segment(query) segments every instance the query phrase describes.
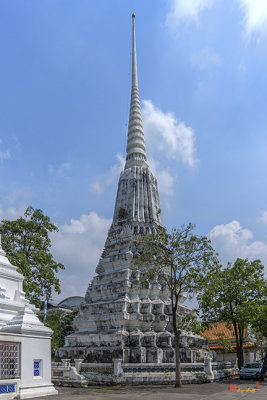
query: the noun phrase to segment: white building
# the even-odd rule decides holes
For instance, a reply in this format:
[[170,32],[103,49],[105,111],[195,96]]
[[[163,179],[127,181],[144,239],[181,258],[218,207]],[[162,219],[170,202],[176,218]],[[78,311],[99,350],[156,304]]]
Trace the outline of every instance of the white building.
[[33,305],[29,304],[22,289],[23,276],[17,272],[16,267],[10,264],[1,246],[1,239],[0,242],[0,400],[12,399],[19,395],[19,399],[31,398],[39,396],[53,395],[57,393],[51,382],[51,357],[50,344],[52,331],[43,325],[35,314],[36,309]]

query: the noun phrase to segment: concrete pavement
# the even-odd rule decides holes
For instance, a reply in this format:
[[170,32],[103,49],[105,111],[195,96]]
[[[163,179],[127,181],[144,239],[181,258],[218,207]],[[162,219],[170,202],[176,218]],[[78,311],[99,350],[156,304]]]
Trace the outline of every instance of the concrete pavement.
[[[36,400],[111,400],[137,400],[142,398],[146,400],[235,400],[240,399],[245,400],[249,399],[258,400],[267,400],[267,381],[260,383],[259,390],[255,390],[255,381],[241,381],[237,379],[233,379],[215,383],[194,385],[186,385],[180,389],[176,389],[171,386],[137,386],[133,387],[129,386],[98,387],[76,388],[58,387],[59,395],[53,396],[36,398]],[[230,385],[236,385],[236,391],[231,393],[230,389]]]

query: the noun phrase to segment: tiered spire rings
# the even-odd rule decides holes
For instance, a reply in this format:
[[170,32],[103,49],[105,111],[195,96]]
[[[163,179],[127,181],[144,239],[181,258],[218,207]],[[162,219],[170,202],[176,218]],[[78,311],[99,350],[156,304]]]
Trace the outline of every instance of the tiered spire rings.
[[143,127],[140,104],[138,84],[137,63],[136,50],[135,27],[135,14],[132,14],[132,77],[131,98],[130,111],[128,129],[127,152],[125,169],[135,166],[142,166],[147,167],[146,158],[146,149],[145,144]]

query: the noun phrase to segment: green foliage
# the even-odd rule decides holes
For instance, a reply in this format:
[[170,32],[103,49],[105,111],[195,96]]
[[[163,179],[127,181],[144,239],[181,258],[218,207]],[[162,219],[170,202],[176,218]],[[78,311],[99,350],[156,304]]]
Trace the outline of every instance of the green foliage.
[[209,379],[208,375],[204,374],[201,378],[201,379],[200,383],[205,384],[205,383],[209,383],[210,381],[210,377]]
[[199,294],[198,299],[204,322],[208,323],[219,322],[223,321],[233,326],[235,334],[237,350],[237,355],[239,362],[239,368],[243,363],[243,344],[245,340],[245,333],[248,326],[255,319],[259,312],[258,304],[266,304],[267,299],[266,290],[267,285],[264,275],[264,267],[260,260],[250,261],[247,259],[240,259],[239,257],[233,265],[229,263],[225,269],[219,269],[212,273],[207,278],[207,283]]
[[200,335],[203,330],[203,326],[199,320],[198,321],[197,316],[196,314],[188,313],[189,314],[184,314],[180,315],[177,321],[177,326],[179,330],[184,331],[191,333],[194,333]]
[[169,234],[165,228],[158,228],[156,234],[150,234],[141,236],[137,243],[137,248],[139,253],[134,260],[135,266],[141,270],[144,285],[148,285],[153,279],[158,279],[162,286],[169,291],[171,300],[172,316],[172,321],[175,343],[176,375],[176,386],[181,387],[181,376],[180,355],[179,351],[180,345],[180,335],[182,330],[200,332],[201,328],[195,316],[191,314],[185,315],[179,312],[179,301],[185,292],[191,299],[195,293],[205,284],[206,276],[215,271],[218,267],[217,257],[208,239],[203,236],[193,235],[194,225],[190,224],[187,227],[183,226],[179,229],[174,229]]
[[266,338],[267,338],[267,304],[262,304],[258,303],[256,310],[256,312],[251,322],[251,326],[253,327],[256,332],[262,335]]
[[263,361],[264,357],[265,351],[267,351],[267,343],[265,338],[261,332],[256,330],[252,328],[252,336],[254,352],[258,352],[258,353],[260,356],[260,360]]
[[[264,342],[263,337],[267,340],[267,306],[266,297],[264,302],[259,303],[257,307],[257,311],[254,315],[254,317],[251,323],[251,324],[254,329],[256,333],[256,336],[258,339],[261,338],[261,343],[262,347]],[[267,367],[267,344],[265,341],[265,349],[264,349],[262,348],[262,359],[263,357],[264,350],[265,350],[265,356],[263,362],[263,364],[260,376],[260,380],[264,380],[265,375],[266,377]]]
[[11,263],[15,265],[20,273],[22,273],[25,278],[23,285],[24,290],[28,299],[37,306],[40,307],[42,299],[50,300],[53,289],[56,293],[60,293],[60,284],[56,274],[60,269],[65,269],[61,263],[57,263],[50,252],[51,242],[49,234],[58,231],[57,226],[51,222],[49,217],[44,215],[41,209],[34,209],[29,206],[23,216],[14,221],[2,220],[0,226],[0,232],[2,235],[2,245]]
[[172,301],[172,307],[177,311],[178,301],[179,297],[185,292],[191,298],[205,283],[207,274],[213,273],[218,267],[218,261],[210,242],[206,237],[193,234],[194,226],[192,223],[187,226],[182,226],[181,229],[173,229],[171,233],[168,233],[165,228],[159,228],[156,234],[150,234],[142,236],[139,238],[137,245],[140,250],[139,254],[135,259],[134,264],[142,270],[143,278],[144,282],[148,282],[156,276],[163,285],[169,289]]
[[46,320],[45,325],[49,327],[53,330],[53,334],[51,340],[51,351],[53,355],[56,349],[60,347],[64,346],[64,341],[65,337],[73,331],[73,321],[79,311],[75,310],[70,313],[66,313],[61,310],[52,310],[48,311]]
[[237,323],[239,327],[243,330],[249,325],[255,316],[255,311],[258,310],[258,304],[266,299],[266,281],[264,277],[264,267],[258,259],[252,262],[238,258],[233,266],[230,262],[225,269],[219,269],[210,275],[206,285],[198,297],[201,308],[203,319],[208,322],[220,322]]
[[225,338],[225,334],[223,333],[217,333],[216,336],[217,336],[216,343],[223,348],[221,349],[223,350],[217,350],[218,353],[229,353],[234,352],[234,349],[228,339]]

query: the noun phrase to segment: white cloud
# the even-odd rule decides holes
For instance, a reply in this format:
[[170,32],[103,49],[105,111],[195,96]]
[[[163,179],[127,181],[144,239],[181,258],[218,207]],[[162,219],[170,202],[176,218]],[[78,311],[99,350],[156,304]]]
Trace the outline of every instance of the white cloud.
[[172,174],[169,169],[164,168],[160,167],[160,164],[152,157],[151,156],[148,160],[149,165],[151,169],[154,173],[157,179],[158,185],[161,204],[162,205],[166,208],[170,208],[170,199],[173,195],[174,187],[174,178]]
[[94,193],[98,195],[102,195],[103,191],[104,191],[104,187],[103,183],[102,183],[99,181],[95,181],[95,182],[91,184],[91,188]]
[[21,206],[15,207],[17,206],[10,206],[12,205],[5,207],[4,205],[0,204],[0,221],[4,219],[10,220],[14,220],[20,217],[21,216],[23,216],[26,209],[26,207],[25,206]]
[[182,122],[178,121],[174,113],[169,112],[165,113],[160,109],[154,106],[151,100],[144,100],[142,112],[146,140],[149,150],[152,154],[156,153],[160,153],[166,156],[167,158],[178,159],[192,168],[197,162],[195,156],[195,137],[193,129],[187,126]]
[[260,217],[259,216],[259,221],[264,224],[267,224],[267,211],[263,211]]
[[14,149],[18,152],[21,153],[23,150],[23,146],[20,141],[18,137],[15,135],[12,136],[13,142],[14,144],[13,145]]
[[55,176],[62,177],[66,175],[64,174],[72,168],[72,163],[68,162],[67,162],[60,164],[56,169],[53,165],[49,165],[49,173],[52,174],[57,175]]
[[199,16],[205,9],[210,8],[213,4],[215,0],[172,0],[172,7],[170,12],[167,16],[166,23],[174,29],[181,23],[198,22]]
[[[9,151],[7,150],[0,150],[0,162],[4,162],[3,161],[11,158],[11,155]],[[1,146],[3,142],[0,138],[0,144]]]
[[[58,273],[61,282],[62,294],[59,296],[62,298],[73,295],[79,295],[84,296],[87,287],[95,273],[96,267],[103,249],[108,230],[111,224],[111,219],[100,216],[95,212],[91,212],[87,215],[81,215],[79,219],[71,219],[70,222],[58,226],[59,231],[51,234],[52,247],[51,250],[55,260],[64,264],[66,269]],[[25,214],[26,206],[14,207],[16,206],[5,206],[0,203],[0,221],[3,219],[13,220]]]
[[245,15],[243,23],[244,22],[247,34],[250,38],[252,34],[260,35],[267,35],[267,0],[238,0]]
[[210,231],[208,235],[214,247],[219,254],[222,261],[225,265],[228,261],[233,262],[238,258],[247,258],[251,260],[260,259],[267,267],[267,243],[260,241],[253,241],[253,233],[248,229],[242,227],[239,221],[233,221],[227,224],[217,225]]
[[71,169],[72,165],[72,164],[68,162],[64,162],[66,163],[62,163],[58,168],[57,171],[57,175],[60,176],[64,176],[64,173],[69,170]]
[[162,196],[165,197],[169,198],[170,197],[173,195],[174,179],[174,178],[170,172],[166,169],[157,169],[156,172],[157,179],[159,187],[159,190]]
[[0,161],[3,162],[3,161],[11,158],[11,155],[9,151],[0,151]]
[[[174,182],[174,174],[169,165],[170,160],[178,160],[190,167],[194,167],[197,162],[195,155],[195,137],[193,129],[187,126],[182,122],[178,121],[174,113],[165,113],[160,109],[154,106],[151,100],[144,100],[143,103],[142,113],[145,135],[149,157],[148,158],[149,165],[157,177],[161,201],[164,206],[169,208],[170,204],[169,201],[173,194]],[[102,195],[106,187],[111,185],[118,180],[120,172],[123,170],[125,163],[124,157],[118,152],[117,157],[118,163],[112,166],[108,172],[96,180],[91,185],[91,190],[97,195]],[[167,167],[157,161],[155,155],[165,158],[168,163]]]
[[125,159],[121,153],[117,153],[116,155],[117,161],[118,159],[118,164],[113,165],[110,170],[107,176],[106,182],[109,186],[110,185],[116,180],[119,175],[121,171],[123,171],[125,164]]
[[65,270],[59,273],[62,290],[61,298],[72,295],[79,295],[84,296],[88,285],[94,275],[99,258],[103,249],[108,230],[111,224],[111,220],[104,217],[100,216],[95,212],[90,212],[89,215],[81,215],[79,219],[73,219],[68,223],[59,226],[59,232],[51,234],[52,246],[52,252],[56,261],[65,264]]
[[103,193],[106,187],[111,185],[118,179],[121,172],[124,168],[125,163],[125,159],[121,153],[117,153],[116,156],[118,163],[112,166],[108,172],[91,184],[91,189],[95,194],[100,195]]
[[[172,0],[171,10],[167,15],[166,24],[175,30],[181,23],[199,23],[199,18],[202,12],[212,7],[217,0]],[[267,32],[267,0],[237,0],[244,14],[243,22],[247,34],[249,38],[253,35],[260,36],[266,36]]]
[[214,52],[210,49],[209,48],[205,48],[200,51],[200,52],[196,54],[191,57],[191,63],[201,68],[201,69],[205,69],[209,67],[210,65],[214,65],[218,66],[221,64],[221,60],[220,55]]

